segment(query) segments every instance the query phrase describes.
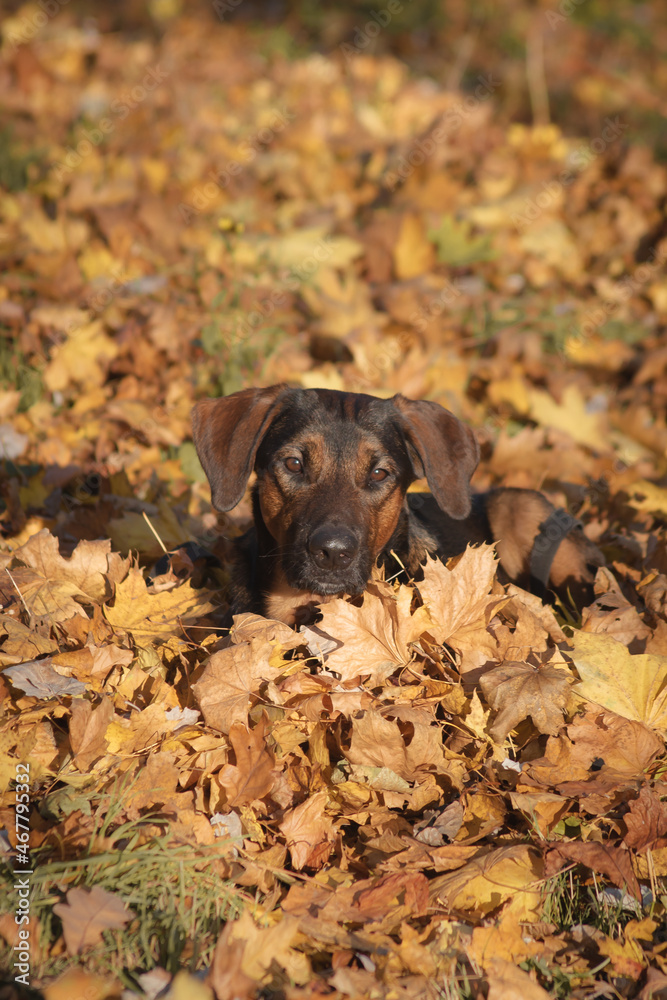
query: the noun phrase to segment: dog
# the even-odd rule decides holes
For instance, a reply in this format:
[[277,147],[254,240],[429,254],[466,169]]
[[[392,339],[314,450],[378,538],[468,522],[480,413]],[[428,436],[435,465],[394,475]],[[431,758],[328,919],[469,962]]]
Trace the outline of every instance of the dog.
[[[326,389],[301,389],[282,384],[264,388],[248,388],[222,398],[201,400],[193,410],[193,435],[196,449],[210,485],[213,507],[227,512],[241,501],[253,470],[257,478],[252,490],[254,527],[236,541],[230,613],[255,612],[293,625],[303,622],[316,606],[336,596],[362,594],[377,563],[390,568],[393,576],[399,567],[417,582],[427,554],[446,560],[463,552],[469,543],[496,542],[502,578],[545,596],[548,590],[582,603],[591,598],[595,568],[604,561],[572,516],[556,509],[540,492],[506,487],[472,495],[469,483],[479,461],[479,446],[472,430],[435,402],[410,400],[399,394],[389,399]],[[409,485],[425,476],[431,493],[408,492]]]

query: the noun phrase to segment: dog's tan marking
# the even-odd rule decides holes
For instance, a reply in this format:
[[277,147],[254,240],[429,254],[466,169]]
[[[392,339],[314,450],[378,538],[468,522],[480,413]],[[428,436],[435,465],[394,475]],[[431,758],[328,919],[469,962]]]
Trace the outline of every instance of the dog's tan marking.
[[320,595],[304,590],[297,590],[289,585],[281,568],[277,567],[271,586],[265,596],[266,616],[289,625],[297,625],[311,618],[314,607],[319,604],[327,603],[340,595]]

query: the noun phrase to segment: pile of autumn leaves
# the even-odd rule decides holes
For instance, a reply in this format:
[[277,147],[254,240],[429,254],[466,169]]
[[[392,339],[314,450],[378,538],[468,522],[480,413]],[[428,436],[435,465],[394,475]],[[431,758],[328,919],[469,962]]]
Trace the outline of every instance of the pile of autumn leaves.
[[[608,979],[637,978],[661,960],[654,938],[661,915],[631,920],[616,938],[589,927],[585,944],[543,922],[545,880],[571,864],[617,888],[631,909],[641,903],[641,881],[650,883],[659,910],[660,879],[667,874],[667,811],[655,773],[667,731],[667,662],[664,621],[651,629],[605,569],[598,572],[597,599],[567,636],[552,609],[517,587],[498,585],[493,547],[470,548],[449,567],[430,559],[418,588],[374,580],[361,601],[334,600],[323,606],[320,621],[299,631],[253,615],[238,616],[230,636],[221,639],[207,622],[219,596],[168,573],[147,583],[144,573],[104,542],[81,541],[69,559],[60,555],[56,539],[45,528],[3,559],[2,677],[12,704],[6,747],[13,757],[29,760],[37,782],[77,782],[86,773],[101,787],[119,773],[134,774],[120,819],[132,820],[149,811],[167,816],[177,839],[211,846],[218,830],[243,836],[230,844],[225,872],[239,887],[256,889],[269,901],[226,928],[218,943],[206,996],[248,996],[275,980],[276,967],[309,995],[322,950],[332,957],[326,982],[343,996],[401,983],[406,996],[422,996],[426,981],[449,976],[462,961],[494,990],[508,978],[523,997],[547,995],[517,964],[546,956],[586,983],[590,967],[606,963]],[[113,892],[73,888],[57,908],[72,959],[100,943],[103,930],[127,925],[134,915]],[[86,818],[79,812],[37,836],[76,857]],[[55,719],[68,724],[69,740],[56,739]],[[638,639],[645,652],[628,651]]]

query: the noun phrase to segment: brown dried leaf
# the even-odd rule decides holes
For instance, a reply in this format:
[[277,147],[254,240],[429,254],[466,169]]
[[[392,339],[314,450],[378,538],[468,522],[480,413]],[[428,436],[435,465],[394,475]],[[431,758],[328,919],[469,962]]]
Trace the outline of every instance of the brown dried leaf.
[[656,791],[646,784],[641,788],[638,798],[630,802],[628,813],[624,817],[627,832],[624,838],[625,843],[630,847],[642,852],[652,849],[667,848],[667,802],[662,801]]
[[505,905],[516,918],[524,920],[538,919],[542,906],[540,884],[543,874],[542,862],[537,852],[526,844],[499,848],[469,862],[457,871],[438,876],[429,883],[431,899],[452,909],[486,915]]
[[149,594],[141,570],[134,568],[125,579],[117,585],[113,607],[105,606],[104,613],[111,625],[131,633],[138,644],[146,644],[158,640],[165,640],[179,631],[180,627],[198,619],[214,610],[214,605],[209,602],[194,589],[189,581],[169,591],[163,591],[157,594]]
[[440,561],[428,557],[424,566],[424,579],[417,586],[428,611],[431,623],[429,631],[439,643],[448,642],[456,647],[456,636],[468,630],[484,628],[488,622],[488,610],[498,604],[498,596],[490,594],[497,567],[497,559],[494,547],[489,545],[469,546],[451,569]]
[[285,672],[286,666],[280,654],[280,648],[259,635],[248,642],[243,642],[218,651],[211,656],[200,679],[193,685],[192,690],[208,725],[229,734],[233,725],[247,723],[251,697],[258,692],[265,681],[274,680]]
[[636,899],[641,899],[640,888],[632,868],[631,856],[628,850],[608,844],[570,840],[559,843],[549,848],[546,855],[546,877],[556,874],[566,864],[571,862],[580,863],[592,870],[602,873],[615,885],[630,892]]
[[479,680],[487,703],[499,713],[491,729],[491,736],[500,743],[516,725],[530,716],[537,729],[544,734],[556,735],[564,723],[563,714],[573,680],[567,670],[547,664],[536,668],[528,664],[509,661],[485,674]]
[[574,688],[576,695],[609,709],[626,718],[641,721],[662,734],[667,734],[667,657],[650,654],[631,655],[625,645],[608,635],[576,632],[570,641],[574,648],[572,658],[582,680]]
[[488,994],[488,1000],[549,1000],[549,995],[535,980],[532,976],[516,966],[514,962],[500,957],[493,957],[484,964],[484,968],[487,975],[489,987]]
[[[374,711],[367,711],[352,719],[352,735],[350,749],[344,752],[350,763],[389,768],[407,781],[415,781],[423,770],[434,770],[438,773],[447,773],[451,770],[446,759],[440,732],[435,726],[414,724],[414,734],[408,746],[397,723]],[[452,774],[456,773],[456,769],[451,767]]]
[[273,757],[266,748],[264,736],[259,728],[252,730],[240,723],[235,723],[230,727],[229,738],[236,756],[236,765],[227,763],[215,777],[216,781],[225,792],[227,797],[227,804],[231,807],[237,807],[262,798],[270,792],[274,785],[276,777]]
[[58,541],[46,528],[32,537],[13,554],[15,559],[34,570],[47,581],[71,584],[77,593],[99,603],[112,594],[107,579],[113,565],[115,581],[125,575],[130,560],[121,560],[117,553],[112,553],[110,540],[80,541],[69,559],[60,555]]
[[423,608],[418,608],[414,614],[410,614],[411,588],[401,587],[396,597],[386,585],[369,585],[360,608],[342,599],[333,600],[321,607],[323,617],[317,626],[318,633],[335,644],[335,648],[326,654],[326,668],[338,674],[343,682],[362,676],[368,676],[367,684],[372,687],[382,684],[398,667],[408,663],[413,657],[411,646],[429,627],[428,617]]
[[68,954],[72,956],[79,954],[89,947],[99,944],[102,940],[102,931],[111,928],[121,929],[135,916],[118,896],[103,889],[98,885],[89,890],[81,888],[70,889],[66,895],[66,903],[58,903],[52,908],[63,924],[63,933]]
[[242,971],[242,963],[245,947],[244,940],[232,937],[233,923],[227,922],[218,938],[212,963],[206,981],[213,989],[217,1000],[250,1000],[256,989],[256,981]]
[[[576,717],[568,726],[565,734],[548,740],[544,757],[534,761],[528,766],[530,775],[540,781],[555,787],[564,782],[587,780],[592,780],[596,774],[608,774],[616,780],[633,779],[641,776],[664,748],[664,742],[650,729],[641,723],[626,719],[590,704],[583,716]],[[592,773],[591,768],[594,761],[603,763],[601,769]]]
[[329,856],[331,845],[332,818],[324,812],[328,797],[328,791],[322,790],[310,796],[293,809],[288,811],[280,824],[280,829],[285,837],[294,868],[300,870],[306,866],[319,868]]
[[81,698],[77,698],[72,701],[70,724],[69,726],[70,742],[76,766],[82,772],[86,772],[94,761],[105,754],[107,747],[105,737],[106,729],[114,714],[113,702],[108,698],[103,698],[99,705],[94,708],[91,702]]

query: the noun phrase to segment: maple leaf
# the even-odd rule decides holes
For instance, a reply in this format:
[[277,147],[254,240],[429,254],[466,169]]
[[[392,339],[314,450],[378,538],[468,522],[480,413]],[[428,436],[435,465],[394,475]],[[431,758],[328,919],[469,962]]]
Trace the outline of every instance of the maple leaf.
[[311,796],[287,813],[280,824],[280,829],[285,837],[293,865],[299,871],[306,865],[318,868],[327,860],[331,847],[331,835],[333,820],[324,811],[329,795],[325,789]]
[[226,764],[215,777],[215,781],[225,791],[227,798],[227,804],[231,807],[243,805],[262,798],[270,792],[275,783],[276,775],[273,756],[267,749],[264,737],[260,728],[253,730],[239,723],[235,723],[230,727],[229,738],[236,756],[236,765]]
[[174,754],[163,749],[160,753],[150,755],[144,765],[139,770],[123,797],[123,808],[129,819],[137,819],[145,809],[155,810],[159,807],[162,812],[170,813],[175,817],[192,805],[193,792],[179,791],[180,770],[176,764]]
[[624,816],[627,832],[624,838],[625,843],[630,847],[640,851],[656,848],[667,847],[667,803],[662,801],[653,789],[646,785],[641,788],[638,798],[630,801],[628,813]]
[[612,637],[605,634],[575,632],[570,641],[573,647],[572,659],[582,680],[574,686],[574,691],[583,698],[609,709],[626,718],[640,721],[661,733],[667,733],[667,657],[648,653],[632,655],[625,646]]
[[566,734],[548,740],[544,757],[531,762],[527,771],[537,780],[554,786],[564,782],[592,780],[591,767],[594,761],[602,762],[601,770],[593,773],[603,775],[608,773],[616,780],[641,777],[653,761],[664,749],[664,742],[650,729],[642,723],[626,719],[589,703],[583,716],[577,716],[567,727]]
[[602,873],[608,877],[612,883],[622,889],[626,889],[637,899],[641,899],[640,888],[632,868],[630,851],[609,844],[571,840],[559,843],[549,847],[546,857],[546,873],[547,877],[556,873],[568,862],[580,863],[593,870]]
[[252,696],[257,693],[264,682],[274,680],[284,673],[287,666],[281,655],[281,647],[268,640],[262,635],[257,635],[248,642],[240,642],[214,653],[207,662],[202,677],[191,687],[207,724],[228,734],[235,723],[246,723]]
[[410,588],[401,587],[397,598],[386,585],[370,584],[364,596],[362,607],[357,607],[342,599],[336,599],[321,606],[322,620],[317,626],[317,635],[329,640],[328,651],[325,655],[326,667],[337,674],[343,682],[362,676],[369,676],[367,684],[372,687],[379,685],[400,666],[409,663],[413,656],[411,645],[429,628],[429,621],[424,609],[418,609],[412,616],[409,611],[412,594]]
[[20,664],[57,651],[59,645],[51,639],[37,634],[34,629],[29,628],[9,615],[0,615],[0,634],[7,636],[0,650],[0,666],[5,666],[13,664]]
[[535,850],[525,845],[498,848],[469,862],[457,871],[436,877],[429,884],[431,899],[457,910],[463,910],[478,914],[488,914],[505,904],[504,914],[509,910],[516,918],[525,920],[536,919],[542,908],[540,883],[543,873],[541,859]]
[[417,585],[432,622],[429,631],[438,642],[456,644],[456,637],[466,630],[485,628],[489,610],[498,605],[498,597],[490,594],[497,567],[497,559],[494,547],[489,545],[482,545],[475,547],[469,546],[451,569],[438,560],[427,557],[424,567],[424,579]]
[[549,994],[537,983],[533,977],[516,966],[513,961],[494,956],[488,959],[483,966],[488,978],[488,1000],[549,1000]]
[[545,947],[543,943],[536,941],[529,937],[513,917],[503,915],[496,923],[475,927],[472,933],[471,943],[466,949],[468,954],[485,970],[498,959],[510,962],[521,962],[533,957],[536,958],[544,956]]
[[224,998],[233,997],[239,1000],[248,1000],[255,993],[256,981],[243,972],[242,964],[246,943],[243,939],[232,937],[233,923],[227,922],[218,938],[212,962],[206,982],[212,986],[217,998]]
[[491,729],[491,734],[496,741],[500,742],[522,721],[530,716],[538,731],[555,736],[564,723],[563,714],[567,701],[572,678],[567,670],[548,664],[536,668],[526,663],[508,661],[483,675],[480,679],[480,686],[489,705],[499,713]]
[[7,580],[2,587],[18,588],[24,603],[33,616],[47,618],[54,622],[63,622],[76,615],[87,616],[80,604],[103,600],[112,593],[113,582],[124,578],[130,561],[122,560],[118,553],[112,553],[110,541],[80,541],[69,560],[60,555],[57,540],[46,528],[34,535],[14,553],[13,560],[21,565],[14,568],[9,579],[9,572],[0,573],[0,580],[5,576]]
[[138,643],[145,644],[153,640],[158,641],[167,639],[183,625],[193,622],[214,610],[215,606],[202,597],[189,581],[171,590],[152,595],[148,592],[145,580],[140,570],[135,568],[131,570],[126,579],[117,585],[113,606],[104,606],[104,615],[112,626],[130,632]]
[[458,767],[447,760],[439,732],[434,726],[414,724],[414,733],[408,745],[404,738],[397,722],[386,718],[375,711],[362,712],[352,720],[352,734],[350,749],[344,752],[350,763],[389,768],[405,780],[416,781],[420,771],[432,769],[439,773],[448,773],[456,786],[462,776]]
[[104,332],[102,320],[97,319],[72,331],[64,342],[53,350],[51,359],[44,370],[44,382],[51,392],[62,391],[72,384],[81,385],[102,385],[104,381],[108,362],[118,355],[118,344]]
[[75,598],[83,596],[77,585],[71,582],[45,579],[42,575],[29,568],[18,566],[11,571],[5,570],[0,573],[0,587],[9,595],[19,593],[22,601],[31,616],[38,619],[43,618],[54,623],[64,622],[76,615],[87,618],[86,612]]
[[537,828],[543,836],[547,835],[553,827],[567,811],[570,800],[564,796],[542,791],[543,792],[513,792],[509,794],[513,807],[523,813]]
[[241,967],[244,974],[254,981],[261,981],[272,963],[277,962],[296,983],[303,984],[309,979],[311,972],[310,963],[305,955],[294,948],[300,938],[299,920],[289,915],[284,916],[271,926],[257,927],[248,908],[246,908],[238,920],[232,923],[228,942],[240,941],[244,943]]
[[80,541],[68,559],[60,555],[58,541],[46,528],[32,537],[14,553],[14,559],[35,570],[47,580],[68,582],[76,586],[79,592],[96,602],[101,602],[111,595],[113,585],[125,577],[131,560],[121,558],[119,554],[111,551],[110,540]]
[[73,700],[69,727],[70,741],[75,763],[78,769],[83,772],[87,771],[92,763],[106,752],[107,744],[105,737],[106,729],[114,714],[113,702],[108,698],[104,698],[96,708],[89,701],[79,698]]
[[70,889],[66,895],[66,903],[58,903],[53,907],[54,913],[62,919],[65,942],[68,953],[73,956],[81,953],[87,948],[99,944],[102,939],[102,931],[109,929],[122,929],[134,916],[133,912],[114,894],[103,889],[99,886],[95,886],[90,890],[79,888]]
[[408,213],[403,217],[398,237],[394,247],[394,264],[397,276],[401,280],[414,278],[432,269],[435,258],[434,248],[427,238],[425,226],[421,219],[416,215]]
[[588,410],[580,389],[574,384],[568,384],[563,391],[561,403],[557,403],[548,392],[534,388],[530,393],[531,407],[531,416],[537,423],[556,428],[568,434],[577,442],[600,451],[606,451],[607,442],[601,413]]

